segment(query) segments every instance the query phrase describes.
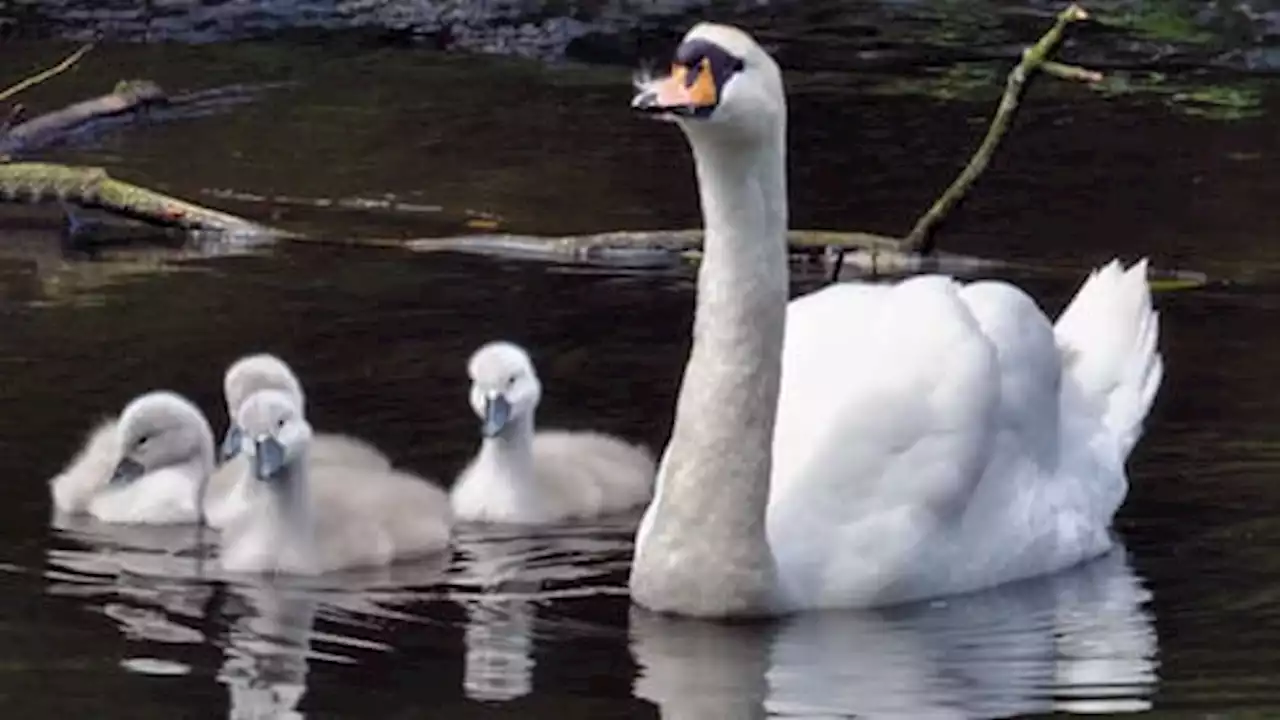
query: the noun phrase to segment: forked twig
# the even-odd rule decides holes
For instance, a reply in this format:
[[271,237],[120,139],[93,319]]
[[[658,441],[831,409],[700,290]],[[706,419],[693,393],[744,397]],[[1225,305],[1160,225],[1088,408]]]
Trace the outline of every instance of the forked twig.
[[903,241],[902,251],[929,254],[935,249],[934,233],[947,214],[958,204],[985,169],[1003,137],[1006,133],[1016,112],[1027,82],[1034,72],[1041,70],[1060,78],[1090,82],[1100,81],[1102,77],[1100,73],[1048,60],[1050,55],[1062,40],[1068,24],[1088,19],[1089,15],[1080,5],[1072,4],[1059,13],[1055,23],[1037,43],[1023,52],[1021,60],[1008,75],[1003,96],[983,141],[966,166],[948,188],[918,220]]

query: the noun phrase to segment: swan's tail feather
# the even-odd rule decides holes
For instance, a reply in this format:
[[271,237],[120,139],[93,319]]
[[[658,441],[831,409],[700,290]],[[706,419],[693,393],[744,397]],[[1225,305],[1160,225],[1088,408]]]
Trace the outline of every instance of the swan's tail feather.
[[1153,403],[1163,376],[1163,359],[1158,349],[1159,317],[1153,307],[1147,275],[1148,261],[1144,258],[1124,271],[1116,260],[1092,272],[1055,324],[1055,334],[1064,359],[1064,381],[1072,381],[1087,401],[1099,408],[1103,423],[1114,436],[1123,461],[1141,436],[1144,421]]

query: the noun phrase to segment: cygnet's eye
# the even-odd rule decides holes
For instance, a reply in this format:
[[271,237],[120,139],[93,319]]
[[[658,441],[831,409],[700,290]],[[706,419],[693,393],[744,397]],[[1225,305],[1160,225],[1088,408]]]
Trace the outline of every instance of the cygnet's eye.
[[506,381],[507,388],[512,388],[518,379],[518,375],[513,373],[514,374],[509,375]]
[[287,423],[287,419],[282,416],[277,420],[276,427],[277,430],[283,430]]

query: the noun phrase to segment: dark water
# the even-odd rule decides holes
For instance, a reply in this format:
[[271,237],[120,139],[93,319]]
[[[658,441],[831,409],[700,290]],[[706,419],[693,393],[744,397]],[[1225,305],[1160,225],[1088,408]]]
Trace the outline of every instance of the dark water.
[[[1280,458],[1276,317],[1280,304],[1276,92],[1264,81],[1255,87],[1255,113],[1229,121],[1183,112],[1157,95],[1102,93],[1048,82],[1038,85],[1007,145],[941,240],[946,249],[1054,268],[1051,273],[1006,272],[1056,313],[1088,267],[1117,255],[1203,270],[1229,284],[1159,295],[1168,374],[1147,434],[1131,462],[1132,493],[1117,523],[1126,550],[1075,571],[946,602],[873,613],[821,613],[758,629],[665,620],[632,611],[624,592],[634,520],[526,536],[464,528],[453,556],[440,562],[273,585],[218,577],[178,549],[193,542],[188,531],[132,531],[89,524],[50,528],[46,486],[94,420],[146,389],[168,387],[190,395],[221,427],[220,373],[238,354],[265,349],[288,358],[306,381],[314,423],[372,438],[405,466],[449,482],[476,446],[475,424],[465,403],[465,357],[482,342],[503,336],[531,347],[547,388],[540,419],[547,425],[599,428],[662,447],[687,344],[693,295],[689,271],[630,273],[494,259],[306,245],[238,257],[200,258],[153,252],[94,262],[62,257],[51,217],[6,210],[0,232],[0,465],[10,493],[0,518],[0,706],[17,718],[88,712],[98,717],[610,717],[987,717],[1059,712],[1159,711],[1177,717],[1270,715],[1280,709],[1280,524],[1272,520]],[[119,176],[300,230],[331,235],[406,236],[457,233],[482,216],[513,232],[562,233],[696,225],[696,195],[685,147],[673,128],[630,117],[626,66],[541,66],[405,47],[260,41],[206,46],[104,45],[75,72],[23,97],[35,109],[98,93],[122,77],[148,77],[173,90],[286,80],[291,85],[219,115],[101,134],[43,156],[103,165]],[[927,92],[882,92],[845,67],[792,74],[792,201],[795,226],[902,232],[957,169],[975,142],[991,105]],[[394,197],[438,210],[397,215],[222,202],[211,190],[264,195]],[[3,46],[7,68],[35,69],[66,48],[23,39]],[[795,52],[820,58],[821,42],[794,41]],[[971,89],[984,101],[996,87],[979,76]]]

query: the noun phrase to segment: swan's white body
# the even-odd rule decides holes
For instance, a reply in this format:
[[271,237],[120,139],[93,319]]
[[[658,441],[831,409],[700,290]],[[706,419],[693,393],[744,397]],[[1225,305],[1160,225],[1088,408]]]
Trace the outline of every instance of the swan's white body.
[[[347,466],[317,465],[307,460],[312,433],[292,395],[267,389],[251,396],[243,402],[236,418],[244,430],[249,473],[240,481],[249,502],[247,509],[231,518],[220,532],[220,564],[226,571],[310,575],[345,569],[386,565],[400,559],[427,555],[448,549],[453,520],[446,493],[428,480],[400,471]],[[267,480],[253,473],[257,441],[269,438],[284,448],[278,472]]]
[[[196,496],[198,486],[208,478],[208,497],[221,498],[229,492],[235,479],[227,473],[213,470],[213,434],[203,414],[186,399],[168,392],[152,392],[135,399],[117,418],[102,421],[92,430],[83,446],[64,471],[49,482],[55,512],[71,515],[87,514],[107,523],[170,524],[190,523],[197,521]],[[141,428],[152,437],[151,453],[163,453],[163,459],[150,461],[144,474],[126,483],[110,483],[111,477],[126,454],[125,450],[130,435],[137,435]]]
[[[991,281],[962,285],[946,277],[925,276],[890,285],[853,283],[831,287],[793,301],[789,307],[766,528],[786,604],[810,607],[884,604],[965,592],[1069,567],[1111,549],[1110,524],[1127,491],[1124,464],[1159,384],[1161,369],[1155,346],[1157,328],[1146,285],[1145,261],[1123,273],[1116,262],[1091,276],[1057,330],[1026,293],[1007,283]],[[1083,305],[1095,303],[1108,308],[1074,329],[1070,319]]]
[[730,27],[702,24],[690,31],[676,57],[688,68],[668,79],[643,83],[634,105],[649,111],[698,107],[704,114],[680,121],[695,154],[706,228],[694,342],[681,391],[673,433],[659,469],[657,491],[639,528],[630,588],[637,603],[654,609],[704,616],[774,613],[800,609],[874,606],[960,593],[1066,568],[1110,549],[1110,524],[1128,489],[1124,466],[1160,384],[1164,366],[1156,347],[1158,331],[1143,260],[1124,272],[1115,261],[1091,275],[1055,326],[1023,291],[1005,282],[959,283],[946,276],[922,276],[894,284],[846,283],[786,302],[785,98],[777,65],[748,35]]
[[[458,477],[449,496],[456,516],[464,520],[520,524],[548,524],[573,519],[587,519],[637,508],[651,498],[656,465],[649,450],[602,433],[575,431],[535,431],[534,415],[541,396],[541,385],[528,353],[510,342],[494,342],[477,349],[467,365],[472,384],[470,396],[473,409],[483,422],[484,437],[479,452]],[[504,408],[498,421],[488,416],[495,402]]]
[[[289,365],[276,356],[260,353],[240,358],[230,366],[224,375],[224,394],[228,416],[232,426],[238,407],[256,391],[271,389],[290,394],[305,410],[305,395],[299,379]],[[387,471],[393,467],[389,458],[370,443],[347,435],[332,433],[316,433],[312,440],[308,461],[314,467],[332,466]],[[242,456],[234,456],[224,461],[217,473],[233,479],[224,492],[210,492],[205,501],[206,522],[211,526],[220,529],[249,508],[251,501],[250,483],[239,482],[248,476],[249,468]],[[235,427],[229,427],[229,435]]]

